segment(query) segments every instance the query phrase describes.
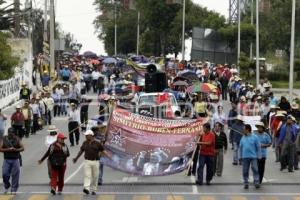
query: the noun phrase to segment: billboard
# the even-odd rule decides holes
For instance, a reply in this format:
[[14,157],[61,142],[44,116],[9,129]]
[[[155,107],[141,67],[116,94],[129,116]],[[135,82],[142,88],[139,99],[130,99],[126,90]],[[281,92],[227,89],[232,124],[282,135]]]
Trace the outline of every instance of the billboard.
[[234,51],[228,47],[227,43],[221,39],[219,34],[215,31],[211,29],[195,27],[193,29],[192,44],[191,59],[194,61],[203,61],[208,60],[213,63],[217,64],[232,63],[236,63],[236,59],[237,59],[236,55]]

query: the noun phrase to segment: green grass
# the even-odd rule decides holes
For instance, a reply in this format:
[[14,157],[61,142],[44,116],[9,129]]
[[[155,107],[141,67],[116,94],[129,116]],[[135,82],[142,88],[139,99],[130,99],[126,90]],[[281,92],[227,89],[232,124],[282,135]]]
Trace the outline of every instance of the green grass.
[[[272,85],[272,88],[285,88],[285,89],[289,88],[289,81],[270,81]],[[294,89],[300,89],[300,81],[294,81]],[[249,80],[248,81],[248,82],[254,85],[256,84],[256,81],[253,79]]]
[[[289,88],[289,82],[287,81],[271,81],[273,89],[274,88]],[[300,81],[294,81],[294,89],[300,89]]]

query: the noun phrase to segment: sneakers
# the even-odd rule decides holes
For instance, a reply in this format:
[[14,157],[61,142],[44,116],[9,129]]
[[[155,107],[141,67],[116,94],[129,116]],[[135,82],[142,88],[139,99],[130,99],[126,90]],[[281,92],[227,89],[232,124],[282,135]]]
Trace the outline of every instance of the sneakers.
[[90,191],[89,193],[89,190],[85,189],[83,189],[83,193],[86,193],[84,194],[89,195]]
[[244,184],[244,189],[249,189],[249,185],[247,183],[245,186]]
[[4,195],[8,194],[9,189],[5,189],[4,191]]
[[197,184],[195,185],[203,185],[203,182],[201,182],[197,180],[195,183]]
[[11,195],[16,195],[18,193],[16,192],[11,192]]
[[91,194],[92,195],[96,195],[96,192],[93,191]]
[[55,189],[52,188],[50,192],[52,195],[56,195],[56,193]]
[[255,188],[258,189],[260,188],[260,185],[259,184],[255,184]]

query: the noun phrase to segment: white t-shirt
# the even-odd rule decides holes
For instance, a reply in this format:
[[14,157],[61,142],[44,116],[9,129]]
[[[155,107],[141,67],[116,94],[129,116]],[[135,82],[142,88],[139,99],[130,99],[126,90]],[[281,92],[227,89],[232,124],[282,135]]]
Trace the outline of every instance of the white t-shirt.
[[92,74],[92,79],[94,80],[98,80],[101,75],[100,72],[96,71],[93,71]]

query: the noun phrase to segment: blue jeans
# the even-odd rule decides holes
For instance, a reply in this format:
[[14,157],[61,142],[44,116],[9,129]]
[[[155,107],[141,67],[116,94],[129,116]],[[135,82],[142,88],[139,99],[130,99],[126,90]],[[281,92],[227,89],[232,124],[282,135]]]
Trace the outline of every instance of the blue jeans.
[[233,161],[234,163],[238,163],[239,159],[239,154],[240,156],[239,151],[239,144],[237,142],[233,142],[234,151],[233,154]]
[[244,183],[246,186],[249,182],[249,169],[251,164],[251,169],[253,174],[254,182],[254,184],[259,184],[259,177],[258,166],[257,159],[255,158],[243,158],[243,177]]
[[[20,167],[20,163],[19,159],[4,159],[3,163],[2,170],[3,183],[6,190],[10,188],[11,186],[11,192],[17,192],[19,185]],[[12,179],[12,183],[10,183],[10,176]]]
[[98,183],[101,183],[102,185],[103,179],[103,171],[104,165],[100,163],[99,168],[99,174],[98,179]]
[[203,183],[203,173],[204,167],[206,164],[206,182],[210,182],[211,181],[213,177],[214,167],[214,156],[208,156],[200,155],[198,161],[197,177],[197,181],[201,183]]

